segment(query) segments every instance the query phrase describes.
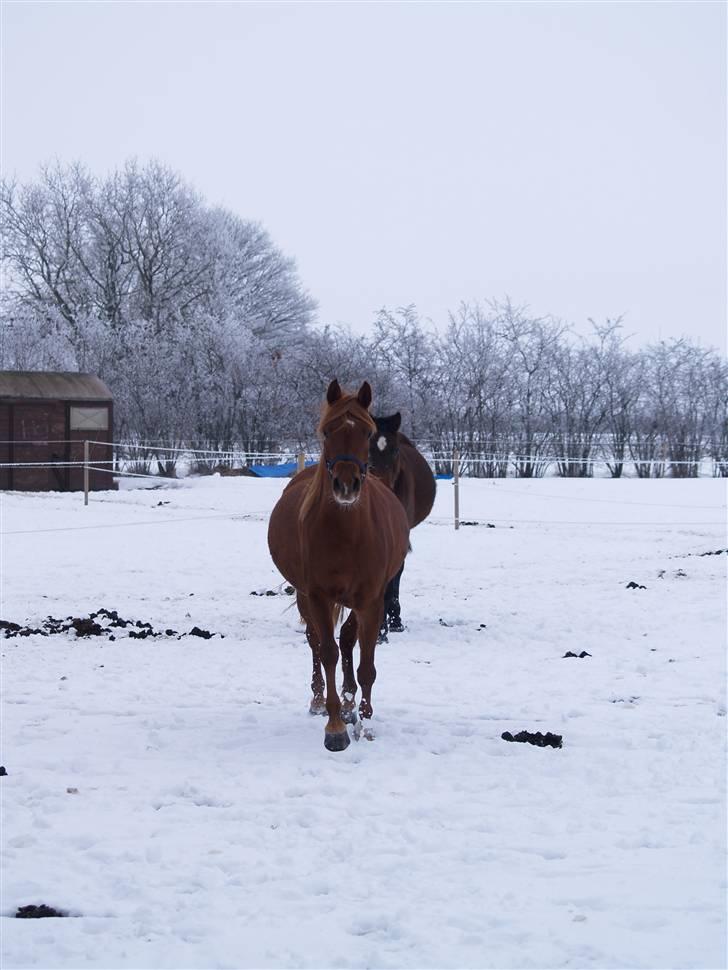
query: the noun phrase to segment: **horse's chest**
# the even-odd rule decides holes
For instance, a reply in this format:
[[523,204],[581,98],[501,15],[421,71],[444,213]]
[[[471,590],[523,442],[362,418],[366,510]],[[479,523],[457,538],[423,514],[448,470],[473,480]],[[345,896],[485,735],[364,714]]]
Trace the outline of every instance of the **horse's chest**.
[[349,600],[357,598],[372,585],[377,585],[385,565],[376,546],[357,535],[343,535],[334,523],[317,541],[304,544],[307,553],[309,588],[317,588],[334,599],[347,605]]

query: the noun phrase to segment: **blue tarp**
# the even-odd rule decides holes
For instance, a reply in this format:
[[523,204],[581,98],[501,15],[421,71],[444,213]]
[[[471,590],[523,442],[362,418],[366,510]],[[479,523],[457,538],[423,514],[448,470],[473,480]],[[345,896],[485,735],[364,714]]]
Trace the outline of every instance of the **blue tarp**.
[[[250,465],[249,468],[256,476],[273,478],[288,477],[295,473],[297,466],[297,462],[290,462],[286,463],[273,465]],[[447,474],[437,474],[435,477],[439,480],[449,480],[453,478],[452,473]],[[305,467],[309,467],[318,463],[312,460],[305,463]]]
[[[297,462],[289,462],[287,463],[272,465],[250,465],[249,468],[257,477],[268,477],[272,478],[289,477],[297,471]],[[306,461],[305,468],[318,463],[314,461]]]

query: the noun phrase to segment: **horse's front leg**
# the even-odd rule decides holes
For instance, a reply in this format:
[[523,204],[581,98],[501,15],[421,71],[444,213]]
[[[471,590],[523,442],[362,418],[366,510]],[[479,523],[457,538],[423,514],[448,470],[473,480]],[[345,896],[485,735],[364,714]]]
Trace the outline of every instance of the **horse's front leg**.
[[339,649],[334,637],[333,604],[322,596],[308,595],[310,615],[319,638],[320,648],[320,657],[324,668],[326,687],[326,699],[325,704],[328,715],[328,719],[325,729],[325,747],[331,751],[342,751],[351,743],[342,716],[341,705],[336,686],[336,669],[339,653]]
[[312,678],[311,683],[312,697],[309,708],[310,715],[322,715],[326,713],[324,694],[324,680],[321,669],[320,648],[320,642],[315,628],[312,624],[308,614],[308,603],[306,598],[299,592],[297,596],[297,603],[300,615],[306,626],[305,634],[312,654]]
[[324,693],[324,680],[321,667],[320,644],[315,629],[307,624],[306,629],[306,637],[312,652],[312,678],[311,683],[312,697],[309,708],[309,713],[313,715],[322,715],[326,713]]
[[342,662],[343,680],[341,700],[342,706],[342,718],[347,723],[355,723],[357,719],[355,701],[357,686],[354,676],[353,661],[353,650],[358,634],[358,627],[356,615],[352,610],[340,631],[339,642]]
[[[372,687],[376,678],[376,669],[374,663],[374,658],[381,615],[381,599],[377,599],[374,604],[365,610],[360,611],[358,615],[360,654],[360,662],[357,671],[357,677],[362,693],[359,709],[360,717],[364,720],[370,720],[373,712],[371,700]],[[364,727],[364,735],[370,739],[374,736],[370,727]]]

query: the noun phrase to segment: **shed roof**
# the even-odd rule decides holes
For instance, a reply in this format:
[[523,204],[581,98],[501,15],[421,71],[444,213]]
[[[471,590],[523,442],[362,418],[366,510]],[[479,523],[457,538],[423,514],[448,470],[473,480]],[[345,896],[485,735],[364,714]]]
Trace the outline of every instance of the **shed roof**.
[[18,371],[0,371],[0,399],[66,400],[70,401],[91,400],[96,401],[113,399],[111,392],[104,382],[92,374],[69,372]]

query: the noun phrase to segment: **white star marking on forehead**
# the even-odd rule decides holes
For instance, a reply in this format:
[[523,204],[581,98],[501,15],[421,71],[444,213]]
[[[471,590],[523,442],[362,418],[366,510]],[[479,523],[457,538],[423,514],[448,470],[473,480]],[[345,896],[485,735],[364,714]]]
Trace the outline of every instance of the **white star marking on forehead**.
[[387,441],[386,437],[382,435],[377,440],[377,446],[380,451],[384,451],[387,446]]

